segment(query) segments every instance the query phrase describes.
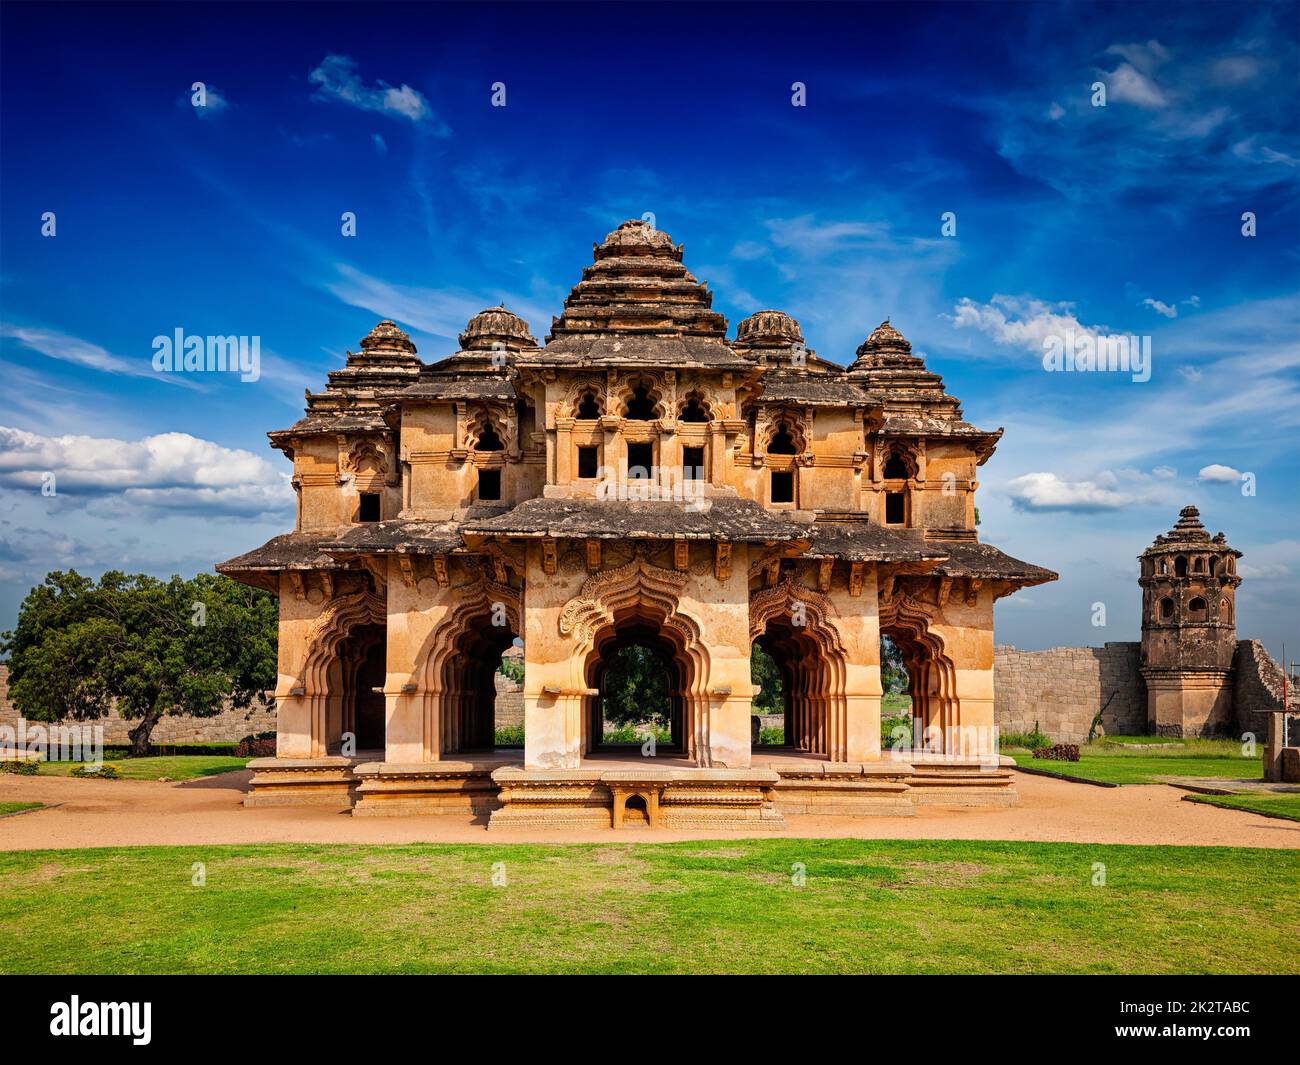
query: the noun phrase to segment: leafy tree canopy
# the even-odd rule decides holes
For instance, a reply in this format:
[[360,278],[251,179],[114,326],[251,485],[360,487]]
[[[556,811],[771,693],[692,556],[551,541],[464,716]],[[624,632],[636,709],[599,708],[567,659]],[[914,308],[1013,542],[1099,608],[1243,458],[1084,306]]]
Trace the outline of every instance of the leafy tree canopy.
[[275,685],[278,608],[274,596],[214,574],[199,574],[188,581],[176,576],[165,582],[147,576],[108,571],[97,582],[74,571],[52,573],[23,600],[15,629],[0,635],[0,647],[9,657],[11,699],[29,720],[94,719],[116,710],[123,717],[140,721],[131,732],[133,753],[147,753],[151,730],[163,714],[213,715],[221,710],[227,699],[236,707],[246,707],[263,691]]

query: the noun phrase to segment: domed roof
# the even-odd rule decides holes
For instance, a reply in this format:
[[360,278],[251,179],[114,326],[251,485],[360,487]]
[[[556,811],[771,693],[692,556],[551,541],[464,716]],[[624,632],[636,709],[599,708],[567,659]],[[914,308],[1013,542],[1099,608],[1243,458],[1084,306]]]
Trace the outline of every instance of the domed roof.
[[596,259],[612,255],[661,254],[665,251],[675,254],[676,258],[680,259],[681,248],[673,244],[672,238],[643,219],[630,219],[620,224],[617,229],[607,234],[603,242],[594,246]]
[[463,350],[492,350],[494,344],[499,343],[512,350],[537,347],[537,343],[530,333],[527,322],[519,316],[508,310],[502,304],[495,307],[485,309],[472,317],[458,340]]
[[1204,549],[1208,547],[1215,551],[1223,551],[1241,557],[1241,552],[1237,551],[1229,546],[1223,533],[1219,532],[1212,538],[1201,521],[1198,508],[1189,504],[1180,510],[1179,517],[1172,529],[1168,533],[1157,535],[1153,544],[1147,549],[1146,554],[1160,553],[1185,549],[1189,547]]
[[887,317],[869,336],[857,350],[859,357],[867,354],[886,353],[896,353],[907,354],[911,352],[911,344],[893,326]]
[[782,311],[769,309],[756,312],[738,323],[736,346],[750,348],[784,348],[803,344],[803,338],[799,324],[795,319]]
[[360,343],[362,352],[368,355],[390,354],[415,355],[418,350],[407,334],[391,320],[381,320]]

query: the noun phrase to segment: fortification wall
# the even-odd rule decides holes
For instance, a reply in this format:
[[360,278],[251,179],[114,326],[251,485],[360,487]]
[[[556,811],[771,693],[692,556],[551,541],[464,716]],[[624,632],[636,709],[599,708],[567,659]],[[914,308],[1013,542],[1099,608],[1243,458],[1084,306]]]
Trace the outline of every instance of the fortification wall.
[[1146,732],[1145,696],[1139,672],[1140,642],[1108,642],[1102,647],[1067,647],[1038,652],[1021,651],[1008,645],[994,648],[995,720],[1002,732],[1031,732],[1036,725],[1056,742],[1085,742],[1092,722],[1101,706],[1106,706],[1098,732],[1104,734],[1138,734]]
[[[1269,714],[1282,708],[1283,670],[1258,640],[1240,640],[1237,646],[1234,658],[1233,710],[1237,733],[1253,732],[1261,743],[1267,735]],[[1287,691],[1292,708],[1300,705],[1300,700],[1293,688]]]

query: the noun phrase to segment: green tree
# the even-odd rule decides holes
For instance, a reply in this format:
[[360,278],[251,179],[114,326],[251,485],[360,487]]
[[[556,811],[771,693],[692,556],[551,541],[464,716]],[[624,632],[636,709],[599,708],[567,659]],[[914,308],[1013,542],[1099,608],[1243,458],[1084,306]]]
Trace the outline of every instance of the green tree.
[[0,648],[9,656],[11,700],[31,720],[92,720],[116,710],[122,717],[139,721],[130,731],[132,755],[147,755],[152,730],[164,714],[214,715],[227,702],[242,708],[275,683],[278,608],[274,596],[215,575],[201,574],[188,581],[176,576],[165,582],[147,576],[108,571],[96,582],[73,571],[52,573],[23,600],[15,629],[0,635]]
[[606,721],[617,724],[653,723],[666,726],[670,719],[670,675],[668,664],[650,648],[638,645],[630,645],[619,649],[608,659],[601,687],[603,716]]
[[751,682],[760,688],[759,694],[753,699],[752,705],[754,712],[765,714],[778,714],[784,712],[784,703],[781,673],[774,660],[762,647],[759,643],[755,642],[751,648]]
[[908,688],[909,677],[902,653],[890,637],[882,634],[880,655],[881,665],[881,680],[884,693],[895,694],[906,692]]

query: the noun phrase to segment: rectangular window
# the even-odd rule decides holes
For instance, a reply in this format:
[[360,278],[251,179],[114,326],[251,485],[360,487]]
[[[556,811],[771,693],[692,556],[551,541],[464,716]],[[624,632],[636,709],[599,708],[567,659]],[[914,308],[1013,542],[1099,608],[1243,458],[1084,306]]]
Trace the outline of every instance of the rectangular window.
[[704,480],[704,447],[683,447],[684,480]]
[[772,471],[771,478],[771,503],[794,503],[794,473],[790,471]]
[[650,479],[654,461],[653,456],[653,445],[649,443],[628,443],[628,479]]
[[501,500],[501,471],[497,469],[480,469],[478,475],[478,499],[486,501]]
[[358,522],[377,522],[381,520],[381,497],[379,493],[360,493],[358,515]]
[[885,523],[891,525],[901,525],[906,523],[906,503],[904,493],[898,492],[886,493],[885,505]]
[[593,446],[579,446],[578,451],[578,478],[583,479],[595,479],[598,474],[598,449]]

